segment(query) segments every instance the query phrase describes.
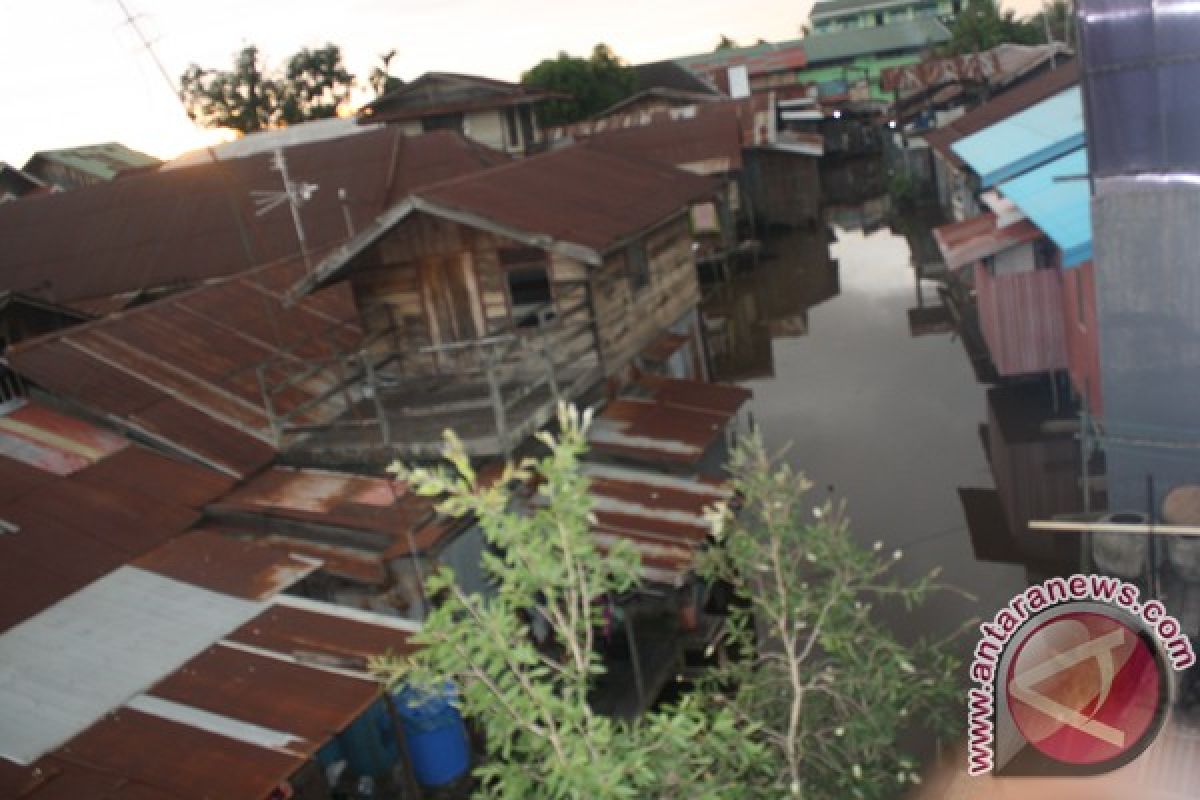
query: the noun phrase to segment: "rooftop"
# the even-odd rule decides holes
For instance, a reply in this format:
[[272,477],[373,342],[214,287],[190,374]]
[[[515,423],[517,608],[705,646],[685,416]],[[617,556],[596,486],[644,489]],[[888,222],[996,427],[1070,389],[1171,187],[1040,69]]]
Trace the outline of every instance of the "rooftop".
[[808,62],[812,66],[864,56],[905,51],[917,51],[945,43],[951,38],[949,32],[941,22],[932,17],[921,17],[914,19],[895,22],[884,26],[811,35],[803,40],[803,46]]
[[697,174],[727,173],[739,170],[742,165],[742,126],[736,108],[721,102],[721,109],[713,108],[710,113],[677,116],[658,114],[649,124],[596,133],[585,139],[589,146],[610,152],[660,161]]
[[1062,252],[1063,268],[1078,266],[1092,258],[1092,236],[1087,151],[1081,148],[1000,185],[1000,191],[1049,237]]
[[989,212],[970,219],[941,226],[933,230],[933,235],[947,267],[952,270],[964,267],[1013,247],[1039,239],[1042,235],[1038,227],[1027,220],[1022,220],[1003,227],[998,227],[997,215]]
[[[280,191],[283,185],[268,153],[213,164],[141,173],[67,192],[38,195],[0,206],[0,290],[22,291],[64,304],[165,287],[179,287],[244,271],[254,266],[298,255],[300,250],[294,223],[286,208],[256,216],[253,191]],[[447,131],[404,139],[398,132],[385,130],[289,147],[286,152],[291,178],[319,187],[300,212],[310,250],[318,255],[347,239],[346,214],[355,226],[364,227],[395,200],[417,187],[499,163],[506,158]],[[338,189],[346,190],[346,202],[339,200]]]
[[124,170],[142,168],[154,167],[162,163],[159,159],[137,151],[117,142],[108,142],[77,147],[54,150],[40,151],[33,154],[26,165],[26,171],[38,160],[55,162],[76,170],[92,175],[103,180],[111,180]]
[[434,115],[493,109],[538,102],[553,97],[552,93],[526,87],[519,84],[477,76],[440,72],[429,72],[366,105],[360,113],[360,121],[400,121]]
[[1080,88],[1073,87],[1022,110],[986,128],[959,140],[952,147],[959,157],[979,175],[983,188],[989,188],[1078,148],[1084,144],[1084,122]]
[[993,125],[1023,110],[1078,84],[1079,80],[1078,61],[1072,61],[1006,91],[955,120],[942,127],[922,134],[929,145],[959,168],[966,165],[953,150],[951,145],[963,138]]

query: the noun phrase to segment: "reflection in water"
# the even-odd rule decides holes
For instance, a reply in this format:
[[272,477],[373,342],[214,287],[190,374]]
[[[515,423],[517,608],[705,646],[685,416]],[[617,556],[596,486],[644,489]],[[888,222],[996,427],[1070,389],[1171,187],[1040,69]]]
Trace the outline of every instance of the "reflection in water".
[[903,636],[945,635],[971,618],[989,616],[1025,584],[1022,569],[975,560],[956,487],[993,485],[977,431],[985,396],[960,345],[950,334],[910,336],[908,312],[914,303],[937,302],[936,286],[917,280],[907,239],[842,211],[835,218],[858,229],[835,227],[833,242],[825,231],[780,233],[764,244],[777,257],[711,293],[704,305],[705,318],[722,329],[722,342],[714,348],[716,377],[742,382],[755,391],[754,412],[768,442],[777,447],[792,441],[787,457],[823,490],[814,492],[814,506],[829,496],[847,499],[855,533],[865,544],[880,540],[888,550],[902,549],[901,577],[912,578],[942,565],[946,580],[975,594],[975,602],[950,594],[894,622]]

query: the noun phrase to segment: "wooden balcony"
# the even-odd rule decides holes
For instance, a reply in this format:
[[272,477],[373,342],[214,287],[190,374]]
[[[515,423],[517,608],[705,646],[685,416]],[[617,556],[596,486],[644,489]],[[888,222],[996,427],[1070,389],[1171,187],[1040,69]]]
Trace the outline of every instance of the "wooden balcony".
[[[356,351],[318,361],[277,361],[259,366],[258,376],[268,416],[285,462],[334,467],[378,467],[398,458],[435,457],[441,453],[445,429],[454,429],[470,454],[481,456],[506,454],[553,417],[558,402],[575,400],[601,380],[603,374],[587,307],[579,306],[551,317],[547,309],[537,315],[537,325],[479,339],[423,346],[394,325],[367,325],[373,331]],[[320,388],[301,402],[284,402],[301,386]]]

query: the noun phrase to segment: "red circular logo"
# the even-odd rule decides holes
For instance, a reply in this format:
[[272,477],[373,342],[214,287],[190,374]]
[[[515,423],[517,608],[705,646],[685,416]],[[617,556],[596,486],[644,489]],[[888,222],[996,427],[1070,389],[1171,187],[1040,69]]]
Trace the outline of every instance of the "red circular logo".
[[1012,720],[1024,738],[1041,753],[1061,763],[1073,765],[1097,765],[1127,756],[1132,758],[1156,735],[1165,701],[1161,664],[1144,637],[1117,619],[1101,613],[1079,611],[1060,615],[1038,626],[1020,644],[1008,668],[1006,690]]

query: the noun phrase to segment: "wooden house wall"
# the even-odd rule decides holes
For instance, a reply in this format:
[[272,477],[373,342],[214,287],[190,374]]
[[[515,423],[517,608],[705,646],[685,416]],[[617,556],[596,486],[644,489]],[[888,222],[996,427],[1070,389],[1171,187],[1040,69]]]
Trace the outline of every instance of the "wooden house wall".
[[[502,248],[526,247],[512,239],[423,214],[416,214],[400,224],[369,251],[350,279],[356,302],[369,333],[376,332],[394,320],[406,351],[412,352],[422,347],[496,335],[512,329],[511,304],[506,275],[497,255]],[[557,307],[562,310],[586,304],[586,266],[565,257],[549,256],[551,289]],[[378,311],[390,310],[391,319]]]
[[686,214],[648,233],[644,238],[650,282],[635,292],[627,263],[626,250],[617,251],[606,258],[603,265],[594,271],[591,278],[592,301],[601,353],[607,376],[616,375],[626,369],[638,354],[665,330],[698,305],[700,293],[692,251],[692,241]]
[[818,220],[821,197],[821,180],[817,158],[761,148],[744,150],[743,179],[747,197],[758,224],[791,226],[812,225]]
[[1062,275],[1058,269],[1039,269],[1016,274],[994,276],[981,263],[975,266],[975,280],[980,326],[994,365],[1000,375],[1005,377],[1061,370],[1068,366],[1063,319]]
[[1095,268],[1092,261],[1088,261],[1076,268],[1063,271],[1063,316],[1066,339],[1068,369],[1073,388],[1081,397],[1086,397],[1090,413],[1103,415],[1103,405],[1101,389],[1099,349],[1099,335],[1096,308]]

